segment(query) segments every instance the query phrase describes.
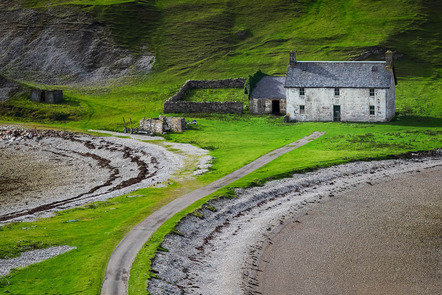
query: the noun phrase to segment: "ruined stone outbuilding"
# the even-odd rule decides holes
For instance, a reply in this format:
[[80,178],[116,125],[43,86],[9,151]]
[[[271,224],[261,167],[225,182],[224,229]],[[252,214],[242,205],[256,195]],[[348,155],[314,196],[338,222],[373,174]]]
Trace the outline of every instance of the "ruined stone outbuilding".
[[62,103],[63,101],[63,91],[61,90],[47,90],[35,89],[31,89],[30,94],[30,99],[35,102],[41,103],[54,104]]
[[144,118],[140,121],[140,130],[150,134],[164,134],[168,132],[184,132],[186,128],[186,123],[184,118],[180,117],[173,117],[159,116],[159,118],[152,118],[148,119]]
[[243,88],[244,86],[245,79],[241,78],[237,78],[235,79],[213,80],[187,80],[185,83],[176,94],[171,97],[165,102],[163,111],[165,114],[170,113],[207,113],[242,114],[243,110],[243,102],[195,102],[182,100],[189,89],[208,89],[231,88]]
[[252,114],[265,114],[286,115],[286,90],[284,86],[285,85],[286,77],[282,76],[264,76],[256,85],[251,94],[249,100],[249,112]]

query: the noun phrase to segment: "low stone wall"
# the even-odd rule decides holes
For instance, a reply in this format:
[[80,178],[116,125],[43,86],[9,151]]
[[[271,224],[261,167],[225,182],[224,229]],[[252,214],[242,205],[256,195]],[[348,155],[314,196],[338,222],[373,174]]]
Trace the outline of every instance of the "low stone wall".
[[185,83],[176,94],[169,98],[164,104],[164,113],[228,113],[241,114],[243,110],[243,103],[239,102],[195,102],[183,101],[182,99],[186,92],[191,89],[229,88],[244,88],[245,78],[237,78],[235,79],[213,80],[187,80]]

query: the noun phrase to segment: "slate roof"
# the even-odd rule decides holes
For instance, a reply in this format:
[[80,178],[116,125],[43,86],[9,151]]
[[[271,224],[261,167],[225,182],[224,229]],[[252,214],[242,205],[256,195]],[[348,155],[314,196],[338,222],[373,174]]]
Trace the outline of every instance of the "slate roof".
[[287,71],[286,78],[285,87],[290,88],[300,87],[311,88],[321,88],[319,87],[336,88],[389,88],[391,83],[391,74],[386,68],[386,61],[365,62],[342,62],[336,61],[328,62],[306,61],[297,61],[294,68],[289,67]]
[[251,98],[268,98],[270,99],[275,98],[281,99],[280,98],[286,99],[286,91],[284,87],[285,83],[286,77],[282,76],[264,76],[257,84],[252,91]]

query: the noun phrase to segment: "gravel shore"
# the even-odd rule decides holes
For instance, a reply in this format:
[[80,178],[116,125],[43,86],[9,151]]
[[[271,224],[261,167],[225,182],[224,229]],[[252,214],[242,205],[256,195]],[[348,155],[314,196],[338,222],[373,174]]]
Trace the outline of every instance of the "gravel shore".
[[[259,285],[257,274],[262,271],[259,264],[262,253],[285,224],[296,222],[314,207],[321,206],[327,202],[333,202],[344,193],[369,185],[386,182],[400,175],[409,175],[415,171],[423,171],[442,166],[441,151],[433,153],[432,157],[410,159],[369,162],[358,162],[322,169],[315,172],[294,175],[292,178],[269,182],[264,186],[238,191],[238,198],[213,200],[201,210],[203,218],[191,215],[182,220],[177,229],[181,234],[169,234],[161,245],[169,252],[159,252],[153,260],[152,268],[157,272],[157,278],[150,280],[148,291],[154,294],[255,294]],[[358,206],[364,207],[363,202],[355,199]]]
[[53,247],[24,252],[19,257],[8,259],[0,259],[0,277],[6,275],[13,269],[23,267],[40,262],[53,257],[63,254],[76,248],[77,247],[63,246],[56,246],[58,247]]
[[[211,158],[207,156],[208,152],[189,145],[178,144],[171,147],[181,150],[179,154],[168,151],[167,147],[128,138],[100,137],[62,131],[25,129],[14,126],[0,126],[0,222],[32,220],[38,217],[50,216],[52,212],[114,197],[148,186],[162,185],[173,174],[183,170],[189,170],[189,161],[195,164],[195,168],[208,166]],[[191,168],[188,174],[193,173]]]

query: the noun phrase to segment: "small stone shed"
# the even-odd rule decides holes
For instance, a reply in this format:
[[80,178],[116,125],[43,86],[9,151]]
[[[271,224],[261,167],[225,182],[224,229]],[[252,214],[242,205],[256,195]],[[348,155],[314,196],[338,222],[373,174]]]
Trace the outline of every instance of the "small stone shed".
[[286,90],[284,86],[285,85],[286,77],[284,76],[264,76],[256,85],[251,94],[249,100],[249,112],[252,114],[269,114],[286,115]]
[[47,90],[35,89],[31,89],[30,94],[30,99],[35,102],[42,103],[53,104],[57,104],[63,102],[63,91],[61,90]]
[[159,118],[153,118],[147,119],[143,118],[140,122],[140,129],[148,133],[163,134],[170,132],[184,132],[186,128],[185,118],[181,117],[173,117],[159,116]]

